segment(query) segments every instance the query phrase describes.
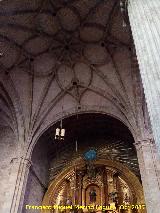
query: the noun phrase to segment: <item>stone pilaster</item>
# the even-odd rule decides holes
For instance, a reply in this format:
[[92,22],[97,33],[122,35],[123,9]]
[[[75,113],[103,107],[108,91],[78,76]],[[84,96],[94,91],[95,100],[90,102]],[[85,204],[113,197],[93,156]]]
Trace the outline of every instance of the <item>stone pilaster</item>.
[[22,157],[20,157],[15,161],[13,162],[12,169],[12,176],[14,173],[16,177],[16,181],[15,188],[11,205],[10,212],[11,213],[21,213],[22,211],[23,206],[23,202],[25,191],[27,180],[31,163],[29,159],[26,159]]
[[10,163],[6,165],[6,169],[8,174],[7,174],[6,178],[8,179],[2,179],[3,183],[4,185],[5,183],[5,191],[3,195],[4,197],[4,201],[1,207],[1,211],[2,213],[9,212],[10,212],[12,201],[14,195],[16,180],[18,172],[19,162],[18,163],[18,158],[13,158]]
[[160,184],[159,167],[160,165],[156,158],[157,158],[158,153],[156,151],[156,147],[152,139],[144,139],[142,140],[135,143],[135,144],[137,151],[137,155],[139,163],[139,165],[142,181],[144,192],[146,205],[147,209],[147,213],[159,213],[160,205],[159,198],[160,200]]
[[159,23],[160,17],[160,0],[129,0],[128,9],[129,18],[133,37],[135,45],[142,81],[147,104],[152,126],[154,136],[157,147],[160,155],[160,21]]

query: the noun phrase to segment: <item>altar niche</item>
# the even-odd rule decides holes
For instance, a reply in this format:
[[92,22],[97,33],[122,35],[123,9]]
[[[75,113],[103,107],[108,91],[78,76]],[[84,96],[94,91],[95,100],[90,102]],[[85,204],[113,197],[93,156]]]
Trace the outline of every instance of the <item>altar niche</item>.
[[[92,171],[95,175],[94,176],[90,176],[91,171],[86,170],[81,168],[81,169],[76,171],[76,186],[75,188],[77,196],[76,195],[75,203],[76,205],[80,204],[86,206],[94,205],[94,206],[98,205],[103,206],[112,205],[116,206],[118,211],[118,205],[125,203],[125,204],[129,204],[135,202],[135,200],[132,192],[129,186],[126,182],[116,170],[112,168],[102,165],[95,165],[95,166],[91,168],[94,169],[94,172]],[[128,199],[125,198],[127,197]]]
[[99,204],[101,200],[100,196],[101,196],[100,188],[99,186],[94,184],[90,184],[85,190],[85,200],[84,198],[85,202],[85,205],[97,205]]
[[[122,165],[116,162],[104,161],[104,164],[99,162],[95,162],[93,167],[94,171],[92,171],[94,175],[90,175],[91,173],[86,166],[84,162],[81,162],[78,166],[66,169],[66,171],[58,177],[51,183],[47,193],[44,198],[43,205],[62,205],[66,206],[69,204],[73,206],[115,206],[117,213],[146,213],[146,209],[127,209],[129,210],[119,209],[119,205],[129,205],[144,204],[144,199],[141,185],[137,177],[126,168]],[[86,209],[83,211],[81,208],[81,212],[93,212],[92,210]],[[53,210],[50,212],[58,213],[58,210]],[[65,209],[63,212],[69,213],[69,210]],[[76,210],[73,212],[77,212]]]

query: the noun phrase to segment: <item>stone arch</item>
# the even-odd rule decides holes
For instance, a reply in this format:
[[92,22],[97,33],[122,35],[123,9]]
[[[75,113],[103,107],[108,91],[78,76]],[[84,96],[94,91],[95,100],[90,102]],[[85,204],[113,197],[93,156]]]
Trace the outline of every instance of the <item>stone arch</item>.
[[77,107],[70,108],[69,110],[62,113],[58,113],[52,121],[43,129],[42,129],[41,133],[34,138],[33,139],[28,147],[25,157],[26,159],[30,159],[35,146],[38,142],[38,141],[43,134],[52,126],[58,122],[62,119],[64,119],[77,114],[90,113],[94,113],[107,115],[112,117],[123,123],[129,130],[131,133],[135,141],[137,137],[137,133],[136,131],[130,123],[124,120],[119,116],[112,113],[108,113],[106,109],[106,107],[94,106],[85,106],[83,107],[77,111]]
[[[38,146],[36,146],[38,143],[40,139],[47,130],[49,130],[49,128],[53,126],[58,122],[59,122],[61,118],[65,119],[75,115],[78,113],[81,114],[90,114],[94,113],[98,115],[99,114],[103,115],[107,117],[107,116],[111,117],[116,120],[123,124],[128,130],[128,132],[130,132],[134,139],[135,137],[136,139],[136,133],[128,123],[123,120],[119,117],[110,113],[107,112],[106,108],[91,106],[90,107],[86,107],[82,108],[77,111],[77,108],[72,108],[66,112],[57,114],[57,115],[54,120],[53,119],[49,126],[48,124],[47,129],[43,129],[43,132],[36,138],[38,139],[32,142],[35,142],[31,144],[30,149],[30,151],[28,148],[28,153],[26,153],[26,156],[21,160],[25,161],[25,159],[28,159],[31,163],[32,153],[35,149]],[[24,167],[24,172],[22,175],[22,176],[24,175],[25,177],[25,181],[27,181],[29,176],[27,175],[30,173],[26,173],[25,175],[25,170],[28,170],[28,166],[26,169],[25,166],[26,166],[24,163],[24,165],[21,166]],[[24,190],[25,192],[25,187]],[[23,164],[23,162],[21,163]]]

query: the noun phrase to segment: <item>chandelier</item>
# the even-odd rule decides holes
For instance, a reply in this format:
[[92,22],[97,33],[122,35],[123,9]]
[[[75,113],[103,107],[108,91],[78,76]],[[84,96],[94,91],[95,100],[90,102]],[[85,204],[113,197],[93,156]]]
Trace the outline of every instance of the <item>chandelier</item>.
[[63,141],[65,136],[65,130],[62,126],[62,120],[61,118],[60,127],[58,128],[56,128],[55,136],[55,140]]
[[120,0],[120,8],[123,20],[123,25],[121,26],[126,27],[128,23],[128,19],[127,16],[128,18],[127,14],[128,0]]

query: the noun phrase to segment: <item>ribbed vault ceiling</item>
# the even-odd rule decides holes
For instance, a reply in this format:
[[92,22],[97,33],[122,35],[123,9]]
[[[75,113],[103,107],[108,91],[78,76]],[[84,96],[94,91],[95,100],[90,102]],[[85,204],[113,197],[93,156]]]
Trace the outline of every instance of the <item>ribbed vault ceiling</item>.
[[[97,64],[105,63],[113,49],[119,46],[126,46],[130,47],[131,42],[129,30],[129,27],[122,28],[123,20],[118,0],[46,0],[11,0],[13,1],[6,0],[1,2],[0,3],[0,48],[1,56],[0,60],[1,66],[8,71],[12,69],[16,66],[25,67],[27,71],[39,75],[45,75],[50,73],[54,67],[59,65],[59,63],[66,63],[70,66],[74,65],[75,61],[82,59],[86,61],[86,63]],[[49,69],[43,69],[47,65]]]
[[[119,0],[11,0],[5,0],[0,2],[0,87],[0,115],[2,118],[2,126],[4,122],[19,134],[20,142],[31,144],[34,137],[38,137],[41,132],[49,126],[59,113],[60,116],[62,105],[66,114],[71,109],[79,105],[88,111],[90,107],[97,107],[97,111],[101,112],[101,108],[108,110],[107,114],[112,114],[124,120],[132,129],[138,132],[140,130],[138,121],[137,104],[143,101],[137,98],[142,95],[139,86],[139,76],[137,77],[138,68],[136,58],[133,54],[133,44],[129,24],[123,28],[123,18],[126,22],[126,16],[122,15]],[[107,131],[112,132],[110,127],[105,128],[104,122],[100,129],[107,133]],[[90,122],[85,125],[88,130],[85,134],[96,128],[96,126],[92,126],[91,130],[89,128]],[[115,129],[115,125],[111,124],[115,132],[122,132]],[[67,136],[72,141],[73,133]]]

